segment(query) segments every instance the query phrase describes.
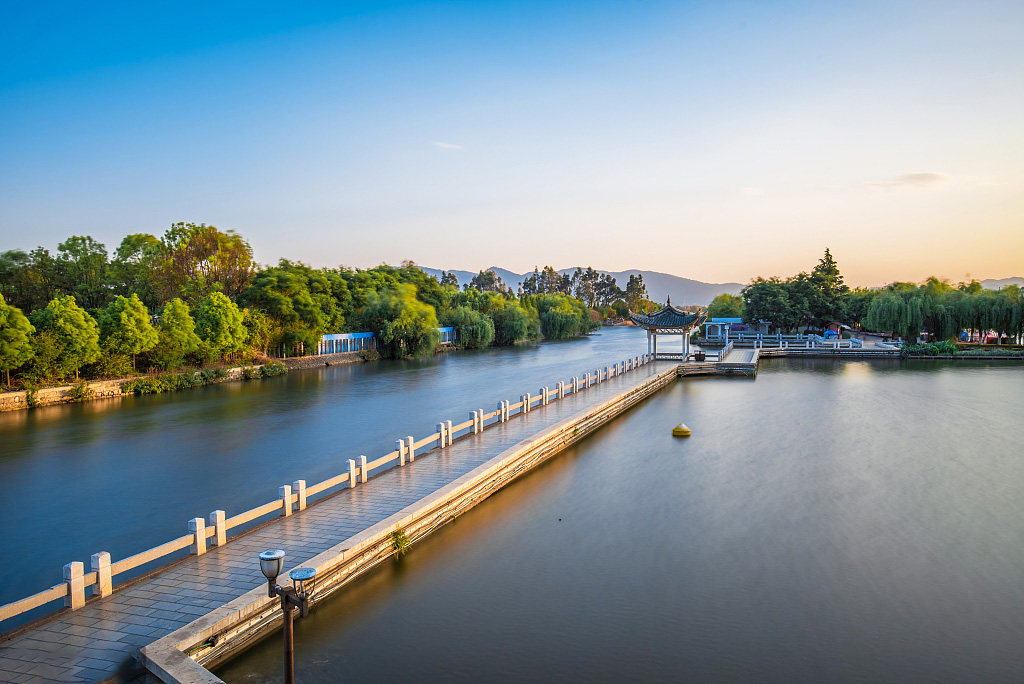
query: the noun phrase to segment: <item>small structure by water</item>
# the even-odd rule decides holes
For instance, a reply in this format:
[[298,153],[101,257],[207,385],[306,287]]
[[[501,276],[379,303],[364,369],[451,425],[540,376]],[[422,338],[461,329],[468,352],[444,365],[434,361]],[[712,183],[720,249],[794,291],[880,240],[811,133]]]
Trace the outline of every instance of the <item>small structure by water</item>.
[[[692,330],[700,326],[706,320],[706,312],[702,311],[690,313],[672,306],[669,298],[665,306],[661,309],[651,314],[631,314],[630,318],[638,326],[642,327],[647,331],[648,341],[648,353],[654,355],[656,359],[677,360],[685,360],[689,352],[689,337]],[[678,335],[682,337],[680,352],[675,352],[666,350],[658,351],[658,335]]]

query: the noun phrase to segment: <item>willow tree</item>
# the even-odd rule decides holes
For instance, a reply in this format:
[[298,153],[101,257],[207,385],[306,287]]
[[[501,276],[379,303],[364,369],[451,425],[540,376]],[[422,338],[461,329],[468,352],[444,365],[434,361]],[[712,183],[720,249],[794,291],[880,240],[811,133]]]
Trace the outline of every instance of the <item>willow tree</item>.
[[366,306],[358,314],[357,321],[366,329],[376,333],[380,342],[381,355],[390,358],[401,358],[407,356],[420,356],[433,352],[439,340],[437,316],[433,307],[417,299],[415,286],[410,284],[400,284],[395,289],[368,293]]
[[892,331],[907,341],[915,340],[923,328],[925,316],[923,303],[925,298],[915,289],[893,289],[878,294],[872,301],[865,318],[865,327],[871,330],[882,331]]

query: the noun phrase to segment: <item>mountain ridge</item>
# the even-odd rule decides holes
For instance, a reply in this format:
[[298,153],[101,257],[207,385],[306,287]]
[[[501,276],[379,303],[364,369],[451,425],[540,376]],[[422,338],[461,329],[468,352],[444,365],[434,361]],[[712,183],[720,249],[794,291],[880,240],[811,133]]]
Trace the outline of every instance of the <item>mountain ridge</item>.
[[[709,283],[662,272],[638,269],[629,269],[622,271],[609,271],[596,269],[600,273],[609,275],[615,279],[618,286],[624,290],[630,275],[642,275],[646,286],[649,298],[657,302],[664,302],[670,295],[675,305],[696,305],[707,306],[714,297],[721,293],[738,294],[744,285],[737,283]],[[534,272],[520,274],[500,267],[492,266],[481,270],[493,270],[505,284],[514,290],[518,290],[524,279]],[[456,269],[445,271],[441,269],[419,266],[425,273],[439,279],[444,271],[455,275],[461,288],[470,282],[477,272]],[[576,267],[557,270],[559,274],[572,274]]]

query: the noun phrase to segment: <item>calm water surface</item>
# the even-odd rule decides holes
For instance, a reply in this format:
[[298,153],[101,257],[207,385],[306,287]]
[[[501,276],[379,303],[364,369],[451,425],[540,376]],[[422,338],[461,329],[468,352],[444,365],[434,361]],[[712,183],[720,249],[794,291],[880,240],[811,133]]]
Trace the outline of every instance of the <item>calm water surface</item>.
[[[413,548],[405,558],[373,573],[296,625],[298,681],[514,681],[1017,682],[1024,679],[1024,419],[1024,370],[1019,365],[802,361],[780,359],[764,364],[756,380],[693,379],[675,384]],[[279,680],[279,633],[218,673],[230,682]],[[672,439],[669,429],[682,419],[694,430],[691,439]]]
[[0,605],[61,582],[61,566],[76,559],[88,564],[90,554],[106,549],[116,561],[187,533],[187,520],[221,508],[230,516],[277,498],[277,486],[302,478],[314,483],[347,470],[346,460],[365,453],[370,459],[394,449],[394,439],[429,434],[441,419],[465,420],[472,409],[493,409],[499,399],[516,400],[520,394],[646,351],[646,337],[641,329],[607,328],[585,339],[517,348],[448,354],[417,361],[349,365],[295,373],[258,382],[224,384],[176,393],[0,413],[0,535],[6,548],[18,549],[18,565],[0,564]]

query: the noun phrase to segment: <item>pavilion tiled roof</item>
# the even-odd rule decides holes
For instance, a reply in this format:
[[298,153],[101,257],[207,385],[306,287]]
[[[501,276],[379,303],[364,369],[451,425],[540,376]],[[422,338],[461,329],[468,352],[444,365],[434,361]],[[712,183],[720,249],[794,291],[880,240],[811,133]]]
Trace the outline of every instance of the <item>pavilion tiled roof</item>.
[[631,320],[637,325],[647,329],[686,328],[690,328],[701,323],[706,316],[704,311],[693,313],[686,312],[668,304],[661,309],[651,314],[630,314]]

